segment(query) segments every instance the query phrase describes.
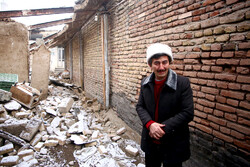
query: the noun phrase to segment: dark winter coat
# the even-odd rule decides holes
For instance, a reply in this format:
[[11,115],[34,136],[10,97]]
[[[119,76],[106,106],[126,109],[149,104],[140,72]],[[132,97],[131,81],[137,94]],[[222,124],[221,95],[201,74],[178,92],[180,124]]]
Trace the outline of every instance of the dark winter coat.
[[[165,149],[165,154],[164,156],[167,161],[171,163],[180,162],[187,160],[190,156],[189,131],[188,123],[193,120],[194,113],[192,89],[191,90],[189,79],[185,77],[177,75],[177,74],[169,68],[168,77],[160,94],[159,104],[158,109],[158,123],[165,124],[164,130],[165,134],[161,139],[161,147]],[[149,135],[149,131],[146,127],[147,121],[154,120],[155,114],[155,109],[154,88],[154,84],[155,76],[153,72],[151,75],[143,79],[141,85],[141,90],[137,106],[136,107],[137,112],[142,122],[143,126],[141,142],[141,147],[144,152],[150,152],[150,148],[153,144],[152,139]]]

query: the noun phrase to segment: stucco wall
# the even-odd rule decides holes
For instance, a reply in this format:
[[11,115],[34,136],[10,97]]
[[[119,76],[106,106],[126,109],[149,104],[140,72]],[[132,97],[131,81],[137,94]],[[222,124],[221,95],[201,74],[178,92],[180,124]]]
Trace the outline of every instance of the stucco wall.
[[23,82],[24,81],[28,82],[28,31],[26,27],[23,24],[15,22],[0,22],[0,73],[7,73],[18,74],[19,82]]

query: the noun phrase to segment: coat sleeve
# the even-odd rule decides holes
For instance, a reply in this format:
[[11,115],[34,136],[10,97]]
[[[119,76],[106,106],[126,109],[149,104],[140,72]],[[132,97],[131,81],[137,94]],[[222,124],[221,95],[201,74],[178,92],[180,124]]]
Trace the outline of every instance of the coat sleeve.
[[[144,89],[141,83],[141,88],[138,102],[136,106],[136,110],[140,119],[141,119],[143,126],[146,126],[147,123],[152,120],[152,119],[146,108],[143,94],[143,89]],[[142,80],[142,84],[143,82],[145,80]]]
[[164,130],[166,134],[170,134],[174,132],[175,130],[184,125],[186,125],[191,121],[193,120],[194,114],[193,99],[193,95],[189,80],[188,78],[184,78],[182,83],[179,87],[179,89],[181,89],[181,99],[180,105],[181,103],[181,108],[179,112],[174,116],[168,119],[161,123],[165,124]]

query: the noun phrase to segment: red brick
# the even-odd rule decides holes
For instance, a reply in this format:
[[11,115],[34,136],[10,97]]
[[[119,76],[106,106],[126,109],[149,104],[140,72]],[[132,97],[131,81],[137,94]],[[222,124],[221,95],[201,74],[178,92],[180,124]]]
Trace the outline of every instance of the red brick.
[[247,67],[237,67],[236,70],[237,73],[245,75],[243,74],[249,74],[250,72],[249,68]]
[[208,120],[223,126],[225,126],[227,122],[226,120],[219,118],[216,117],[211,115],[208,115]]
[[216,64],[219,65],[239,65],[240,60],[236,59],[217,59]]
[[207,114],[199,111],[198,110],[194,110],[194,114],[199,117],[202,118],[207,118]]
[[218,130],[219,130],[220,126],[219,125],[212,122],[210,122],[210,125],[213,129]]
[[212,114],[213,113],[213,109],[212,108],[204,107],[204,112],[207,113]]
[[219,94],[219,90],[214,88],[206,87],[201,87],[201,91],[207,93],[214,94],[215,95]]
[[223,133],[213,130],[213,135],[220,139],[221,139],[227,142],[232,143],[233,142],[233,138],[229,136],[223,134]]
[[239,106],[244,108],[250,110],[250,103],[247,101],[241,101],[239,105]]
[[207,100],[202,99],[198,99],[197,102],[198,103],[202,105],[207,107],[214,108],[215,107],[215,103],[213,102],[211,102]]
[[241,140],[245,139],[245,135],[242,134],[234,130],[231,130],[231,136],[232,136],[238,139],[243,139]]
[[246,150],[250,150],[250,144],[246,143],[246,141],[238,140],[235,139],[234,142],[235,145]]
[[218,117],[224,117],[224,112],[223,112],[219,110],[214,109],[216,110],[214,110],[214,115]]
[[204,71],[208,71],[206,72],[210,71],[211,66],[202,66],[201,70]]
[[[194,120],[193,118],[194,122],[199,123],[201,122],[201,118],[200,118],[196,116],[194,116]],[[197,125],[197,124],[196,123],[196,125]]]
[[250,59],[241,59],[240,61],[240,65],[243,66],[250,66]]
[[217,86],[218,88],[222,88],[227,89],[228,87],[229,82],[228,84],[228,82],[218,81],[217,82]]
[[220,1],[221,0],[205,0],[202,5],[205,6],[209,6],[207,5],[213,4]]
[[205,119],[201,119],[201,124],[206,126],[209,127],[210,123],[209,121]]
[[196,104],[195,107],[197,110],[202,111],[203,111],[204,107],[202,105]]
[[233,83],[229,83],[228,86],[229,89],[238,90],[242,89],[241,88],[241,84]]
[[215,74],[211,73],[202,72],[198,72],[197,75],[197,77],[209,79],[214,79]]
[[[236,75],[228,74],[215,74],[215,79],[223,80],[228,81],[235,81],[236,79]],[[240,79],[238,75],[239,81],[237,82],[241,81],[241,77]]]
[[217,109],[228,112],[233,113],[237,112],[236,111],[236,108],[226,105],[218,103],[216,103],[216,109]]
[[221,96],[216,96],[216,101],[220,103],[224,103],[222,104],[226,103],[226,98]]
[[193,70],[198,71],[201,69],[201,65],[193,65]]
[[[239,10],[240,11],[235,12],[231,14],[229,14],[225,16],[220,18],[220,24],[224,24],[238,22],[244,20],[244,12]],[[224,10],[226,10],[225,7]]]
[[222,90],[221,90],[220,94],[223,96],[230,97],[236,99],[238,99],[243,100],[245,95],[244,93],[234,91]]
[[243,117],[249,119],[250,117],[250,112],[246,110],[238,109],[236,111],[238,117]]
[[231,131],[230,129],[222,126],[220,126],[220,133],[221,131],[224,135],[225,134],[229,135]]
[[247,76],[243,75],[238,75],[237,80],[237,82],[242,83],[250,83],[250,77],[246,75]]
[[242,85],[242,88],[240,88],[244,91],[249,91],[250,93],[250,86],[248,85]]
[[205,65],[215,65],[216,61],[217,60],[201,60],[204,66]]
[[217,83],[217,81],[212,80],[208,80],[207,82],[207,86],[212,87],[216,87]]
[[[223,51],[230,50],[236,50],[236,44],[234,43],[228,43],[223,45],[223,50],[222,48]],[[229,38],[228,36],[228,40],[225,35],[225,38],[228,42]],[[222,38],[222,40],[223,40],[223,39]]]
[[199,9],[192,12],[192,16],[200,15],[205,13],[206,12],[206,8],[199,8]]
[[234,52],[230,52],[226,51],[222,53],[222,57],[226,58],[230,58],[234,56]]
[[250,47],[250,42],[246,42],[242,43],[239,43],[239,49],[249,49]]
[[247,52],[245,51],[235,51],[235,57],[240,58],[246,58],[247,56]]
[[200,85],[206,85],[208,81],[204,79],[199,79],[198,82]]
[[184,76],[191,77],[196,77],[197,76],[197,72],[189,71],[184,71],[183,74]]
[[211,71],[216,72],[222,72],[223,70],[224,69],[220,66],[212,66],[211,69]]
[[243,125],[250,126],[250,121],[246,119],[239,117],[238,119],[238,123]]
[[236,123],[228,122],[227,125],[227,127],[237,131],[246,135],[250,135],[250,128],[249,128],[245,126],[240,125]]
[[239,103],[239,101],[237,100],[229,99],[228,98],[226,103],[232,106],[237,107],[238,107]]
[[209,134],[212,134],[212,129],[206,126],[200,124],[196,124],[196,128],[200,129],[200,130],[205,132]]
[[229,5],[233,4],[234,3],[238,2],[238,0],[226,0],[226,4]]
[[200,58],[200,54],[198,53],[191,53],[187,54],[185,58],[189,59],[192,58],[190,59],[196,58]]
[[213,17],[219,15],[221,13],[219,11],[215,11],[211,13],[210,12],[210,17]]
[[231,35],[230,40],[231,41],[241,41],[245,40],[245,35],[241,34],[237,34],[235,35]]
[[184,63],[187,64],[199,64],[199,61],[195,59],[184,59]]
[[215,7],[216,9],[223,8],[225,4],[225,2],[223,1],[221,1],[217,3],[216,2]]
[[222,52],[211,52],[210,57],[221,57],[222,56]]
[[234,114],[225,113],[225,118],[228,120],[235,122],[237,121],[237,116]]
[[[222,46],[221,48],[221,44],[212,44],[211,46],[211,50],[216,51],[221,50]],[[220,51],[220,53],[221,53],[221,52]]]
[[210,101],[215,101],[215,96],[214,95],[206,94],[205,98],[209,100]]

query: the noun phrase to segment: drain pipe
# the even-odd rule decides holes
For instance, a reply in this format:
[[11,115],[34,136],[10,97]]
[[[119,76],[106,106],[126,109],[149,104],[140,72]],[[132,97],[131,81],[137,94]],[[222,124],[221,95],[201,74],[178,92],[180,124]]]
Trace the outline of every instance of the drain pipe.
[[102,18],[101,24],[102,30],[102,43],[103,61],[103,76],[104,86],[103,84],[104,91],[103,89],[104,100],[105,108],[108,108],[109,106],[109,100],[110,88],[109,73],[110,69],[108,61],[108,15],[107,13],[103,13]]

